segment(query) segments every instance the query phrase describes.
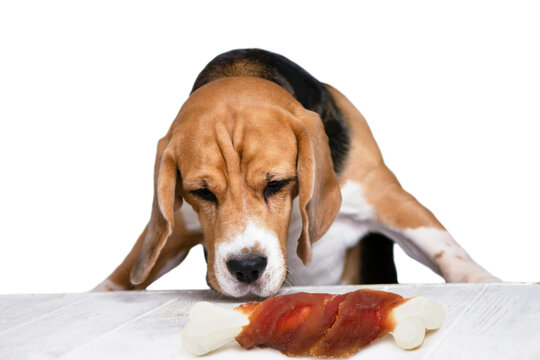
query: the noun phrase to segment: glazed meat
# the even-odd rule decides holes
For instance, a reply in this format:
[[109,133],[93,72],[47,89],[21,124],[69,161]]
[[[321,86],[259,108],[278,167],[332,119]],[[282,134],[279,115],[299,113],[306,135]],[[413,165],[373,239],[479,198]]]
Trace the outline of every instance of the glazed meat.
[[374,340],[390,332],[400,347],[410,349],[420,346],[424,339],[425,331],[439,328],[444,320],[444,310],[438,303],[423,297],[404,298],[400,295],[388,292],[368,290],[358,290],[344,294],[315,294],[303,292],[273,297],[261,302],[251,302],[240,306],[232,310],[226,310],[210,303],[197,303],[192,309],[189,322],[183,329],[182,336],[184,347],[194,355],[201,355],[218,348],[235,339],[243,347],[247,349],[257,346],[274,348],[290,356],[349,357]]

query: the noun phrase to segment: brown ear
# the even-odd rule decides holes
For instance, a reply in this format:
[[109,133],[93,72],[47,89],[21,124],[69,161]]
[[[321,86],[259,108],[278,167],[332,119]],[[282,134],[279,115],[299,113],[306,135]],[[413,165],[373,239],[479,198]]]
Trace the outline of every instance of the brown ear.
[[178,174],[178,169],[172,146],[168,146],[171,137],[170,133],[158,142],[158,146],[155,163],[154,176],[154,196],[151,216],[139,255],[132,269],[130,279],[131,283],[135,285],[141,284],[145,281],[156,262],[161,251],[165,244],[168,237],[172,234],[174,223],[174,212],[181,206],[182,200],[179,194],[180,186],[176,183],[180,181]]
[[302,219],[302,231],[298,241],[297,254],[306,266],[311,261],[311,243],[316,241],[325,234],[337,215],[341,204],[341,194],[337,177],[333,167],[328,140],[323,124],[319,116],[314,112],[302,109],[301,113],[296,115],[299,122],[295,124],[295,129],[298,147],[297,171],[299,186],[299,206]]

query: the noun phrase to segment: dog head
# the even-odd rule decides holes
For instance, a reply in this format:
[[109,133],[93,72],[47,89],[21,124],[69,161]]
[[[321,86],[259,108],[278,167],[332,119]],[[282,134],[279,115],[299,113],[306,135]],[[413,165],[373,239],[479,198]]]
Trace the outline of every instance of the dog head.
[[323,123],[316,113],[306,110],[286,91],[272,82],[258,78],[237,77],[216,80],[195,91],[183,106],[166,136],[159,141],[155,166],[155,185],[153,209],[145,240],[131,275],[131,282],[138,285],[146,279],[174,226],[174,214],[186,200],[198,214],[204,236],[204,246],[207,253],[207,283],[215,290],[226,295],[237,297],[251,293],[261,296],[270,296],[279,289],[286,276],[286,246],[293,199],[298,195],[302,226],[296,253],[308,265],[311,257],[311,243],[319,239],[328,229],[338,212],[341,200],[337,177],[334,171]]

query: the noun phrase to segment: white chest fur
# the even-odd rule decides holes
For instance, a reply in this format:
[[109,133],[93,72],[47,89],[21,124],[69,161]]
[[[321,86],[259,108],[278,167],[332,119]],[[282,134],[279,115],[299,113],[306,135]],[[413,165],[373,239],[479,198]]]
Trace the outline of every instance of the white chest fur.
[[324,236],[312,245],[312,260],[308,266],[304,266],[300,259],[296,255],[296,248],[301,226],[301,220],[296,199],[294,203],[290,221],[288,246],[287,253],[288,275],[286,280],[288,285],[324,285],[339,284],[342,278],[345,255],[347,250],[357,244],[359,240],[369,232],[374,214],[374,210],[364,199],[361,186],[356,183],[348,182],[341,188],[342,198],[342,203],[339,214],[330,228]]

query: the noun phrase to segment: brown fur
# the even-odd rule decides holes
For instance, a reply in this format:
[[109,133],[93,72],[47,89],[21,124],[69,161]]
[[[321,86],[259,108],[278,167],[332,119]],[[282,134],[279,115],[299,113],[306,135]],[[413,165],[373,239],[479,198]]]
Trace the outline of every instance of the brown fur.
[[[173,222],[174,212],[185,199],[198,214],[204,233],[204,240],[208,253],[208,282],[217,292],[221,290],[213,272],[214,249],[218,243],[225,241],[233,234],[241,231],[247,217],[261,221],[268,228],[278,234],[283,253],[286,253],[287,230],[293,198],[298,195],[303,224],[297,254],[307,264],[311,256],[311,243],[321,237],[332,223],[339,209],[341,198],[337,178],[333,170],[325,133],[318,115],[303,108],[290,94],[274,83],[259,78],[237,77],[217,80],[194,92],[183,106],[168,133],[158,144],[155,173],[155,196],[151,219],[145,230],[124,262],[110,277],[115,283],[130,287],[143,287],[150,282],[158,264],[164,264],[170,256],[162,251],[170,248],[183,251],[199,243],[203,238],[186,232],[180,218]],[[293,179],[280,193],[265,201],[261,197],[269,175],[282,179]],[[219,206],[201,199],[189,192],[205,186],[217,196]],[[166,239],[171,233],[178,236],[179,244],[173,247]],[[131,267],[130,286],[125,276]],[[177,167],[182,178],[177,178]]]
[[443,229],[443,227],[431,212],[423,206],[411,195],[404,190],[395,176],[385,165],[380,151],[364,118],[361,114],[347,98],[338,91],[330,86],[326,85],[338,107],[343,114],[351,130],[353,141],[347,163],[340,179],[340,184],[344,184],[348,181],[353,181],[361,184],[368,202],[377,209],[378,222],[396,229],[415,228],[423,226]]
[[[254,219],[278,235],[282,250],[285,255],[292,201],[298,195],[303,227],[296,252],[305,264],[310,263],[312,242],[316,241],[328,230],[339,210],[341,202],[340,186],[350,181],[360,184],[367,202],[376,210],[376,220],[383,226],[396,230],[413,229],[421,227],[444,229],[434,215],[403,189],[395,176],[385,165],[379,149],[363,116],[341,93],[329,85],[325,85],[346,123],[351,137],[349,152],[338,180],[334,170],[326,133],[319,115],[306,109],[286,90],[273,82],[255,77],[225,77],[206,84],[193,93],[183,106],[165,137],[159,141],[155,163],[154,194],[151,219],[131,251],[120,266],[96,289],[100,290],[144,288],[161,275],[166,263],[172,259],[180,262],[190,249],[203,241],[208,253],[208,267],[207,280],[211,287],[223,293],[214,275],[215,247],[243,229],[247,218]],[[188,231],[178,210],[183,200],[189,203],[198,214],[204,234]],[[353,283],[358,282],[359,264],[358,248],[351,248],[346,258],[343,279]],[[261,197],[269,177],[292,180],[279,193],[268,199]],[[224,69],[225,76],[264,71],[255,64],[239,63]],[[204,186],[217,196],[217,204],[202,199],[191,192]],[[443,255],[432,257],[434,271],[446,266]],[[480,272],[480,279],[495,279]]]

